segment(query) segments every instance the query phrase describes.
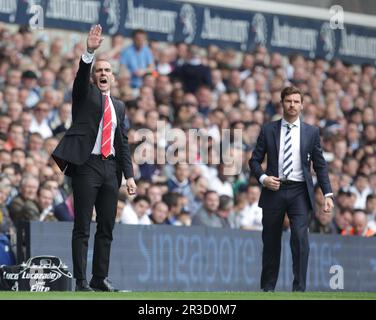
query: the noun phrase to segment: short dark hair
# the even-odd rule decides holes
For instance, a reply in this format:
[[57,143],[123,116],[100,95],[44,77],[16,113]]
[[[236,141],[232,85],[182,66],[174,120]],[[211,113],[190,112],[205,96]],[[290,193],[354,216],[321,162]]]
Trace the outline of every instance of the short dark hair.
[[173,207],[177,206],[180,203],[178,203],[180,196],[180,194],[176,192],[169,192],[162,195],[162,202],[166,203],[169,209],[169,210]]
[[142,29],[137,29],[133,30],[131,35],[133,39],[137,34],[142,34],[147,35],[146,31]]
[[221,210],[226,210],[231,206],[233,206],[233,198],[227,195],[221,195],[219,198],[219,204],[218,209]]
[[285,97],[294,94],[299,94],[301,98],[301,102],[303,102],[303,95],[300,89],[296,87],[292,86],[289,86],[284,88],[281,93],[281,101],[283,101]]
[[151,203],[150,198],[148,196],[144,195],[138,195],[133,199],[133,203],[135,204],[141,201],[145,201],[150,205]]

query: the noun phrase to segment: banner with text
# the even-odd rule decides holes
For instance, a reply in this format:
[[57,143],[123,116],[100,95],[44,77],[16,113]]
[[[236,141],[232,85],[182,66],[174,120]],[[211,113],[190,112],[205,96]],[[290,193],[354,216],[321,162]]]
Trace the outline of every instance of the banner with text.
[[[117,224],[114,231],[109,276],[115,285],[122,290],[141,291],[259,291],[262,259],[262,249],[261,232],[230,229],[199,227],[179,227],[163,225],[147,226],[123,225]],[[375,253],[376,238],[348,237],[311,234],[309,264],[307,278],[307,291],[376,291],[376,262]],[[70,271],[72,271],[71,249],[71,234],[74,223],[62,222],[30,222],[25,234],[29,234],[29,245],[26,251],[32,256],[45,255],[56,255],[66,263]],[[278,291],[291,291],[293,278],[291,252],[289,243],[290,233],[283,233],[281,263],[277,287]],[[95,226],[92,224],[89,245],[87,273],[90,280],[91,275]]]
[[214,44],[224,48],[232,48],[245,51],[252,50],[258,45],[264,45],[272,52],[276,51],[289,55],[295,53],[300,53],[310,58],[321,57],[328,60],[338,58],[351,63],[369,63],[374,64],[376,60],[376,29],[346,24],[346,19],[342,29],[333,29],[329,21],[301,18],[290,16],[224,8],[190,3],[164,0],[38,0],[1,0],[0,5],[0,21],[24,25],[42,18],[44,27],[81,31],[88,31],[91,25],[100,23],[103,27],[105,33],[111,35],[118,33],[129,36],[134,29],[141,28],[148,32],[150,39],[172,42],[182,41],[203,46]]

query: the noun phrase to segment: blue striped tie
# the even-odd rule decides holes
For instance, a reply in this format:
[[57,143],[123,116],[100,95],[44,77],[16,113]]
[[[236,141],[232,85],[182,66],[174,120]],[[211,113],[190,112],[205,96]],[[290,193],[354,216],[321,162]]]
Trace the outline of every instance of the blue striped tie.
[[292,162],[292,146],[291,133],[291,129],[293,125],[287,124],[286,123],[286,128],[287,128],[285,136],[284,146],[283,157],[283,173],[285,179],[286,177],[286,180],[293,170]]

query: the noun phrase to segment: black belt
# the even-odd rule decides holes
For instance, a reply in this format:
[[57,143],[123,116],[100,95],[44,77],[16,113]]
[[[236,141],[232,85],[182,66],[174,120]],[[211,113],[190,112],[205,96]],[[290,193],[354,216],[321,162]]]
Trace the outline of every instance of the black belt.
[[106,160],[114,160],[115,158],[115,156],[114,155],[110,155],[107,157],[102,156],[104,155],[98,154],[100,155],[95,154],[91,154],[90,157],[95,159]]
[[281,180],[280,183],[281,181],[281,185],[290,185],[301,184],[305,183],[305,181],[301,181],[285,180]]

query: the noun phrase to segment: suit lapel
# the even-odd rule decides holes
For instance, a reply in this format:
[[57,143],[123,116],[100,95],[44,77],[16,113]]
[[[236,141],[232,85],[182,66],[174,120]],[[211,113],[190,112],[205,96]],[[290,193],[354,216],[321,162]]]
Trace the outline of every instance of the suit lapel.
[[276,121],[274,126],[273,135],[275,140],[277,153],[277,159],[279,156],[280,144],[280,140],[281,124],[282,120],[278,120],[280,121]]
[[305,152],[306,141],[307,137],[306,128],[307,128],[304,122],[301,119],[300,126],[300,151],[301,161],[303,165],[303,163],[304,157],[306,153]]

